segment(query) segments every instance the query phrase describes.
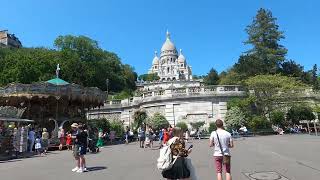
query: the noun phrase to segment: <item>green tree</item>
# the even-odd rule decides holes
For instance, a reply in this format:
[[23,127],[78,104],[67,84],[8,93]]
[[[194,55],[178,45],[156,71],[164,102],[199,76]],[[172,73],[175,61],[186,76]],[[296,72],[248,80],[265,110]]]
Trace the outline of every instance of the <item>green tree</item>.
[[228,129],[232,129],[233,128],[237,129],[242,125],[244,125],[246,121],[244,120],[246,119],[245,115],[241,110],[239,107],[232,107],[227,111],[225,119],[225,123]]
[[270,120],[273,125],[279,126],[283,128],[284,128],[284,127],[286,124],[285,116],[284,112],[277,110],[275,110],[271,112],[270,115]]
[[317,74],[318,67],[317,69],[317,64],[314,64],[312,71],[312,84],[314,89],[317,90],[320,88],[318,78],[318,72]]
[[191,122],[190,125],[191,125],[193,129],[198,130],[206,123],[203,121],[199,121],[197,122]]
[[255,97],[255,106],[257,107],[258,113],[264,116],[272,111],[276,106],[285,102],[289,103],[295,101],[299,96],[299,92],[306,87],[304,84],[292,77],[283,76],[279,75],[259,75],[252,77],[248,78],[245,82],[248,88],[248,89],[252,91],[251,95]]
[[111,128],[110,122],[106,119],[91,119],[93,120],[88,120],[88,125],[92,128],[102,129],[104,133],[105,132],[110,131],[110,126]]
[[241,85],[243,80],[243,76],[241,75],[233,69],[231,69],[226,72],[222,72],[219,76],[220,81],[219,82],[220,85]]
[[204,79],[204,83],[207,85],[215,85],[219,84],[219,76],[217,72],[214,68],[211,68],[209,72],[205,77]]
[[217,128],[215,122],[210,122],[209,125],[209,130],[208,128],[209,133],[210,133],[216,130]]
[[153,73],[149,74],[143,74],[139,76],[139,79],[145,81],[156,81],[160,79],[160,77],[156,74],[158,73]]
[[254,131],[256,131],[260,129],[267,129],[271,127],[271,124],[270,123],[265,116],[258,116],[257,115],[253,116],[249,121],[248,124],[250,128]]
[[314,116],[313,111],[311,107],[305,104],[301,105],[298,105],[292,106],[288,112],[287,113],[287,119],[293,124],[299,124],[299,121],[302,120],[314,120],[315,118],[315,114]]
[[147,119],[147,124],[152,127],[152,128],[157,130],[165,128],[168,128],[169,127],[169,123],[163,115],[159,113],[155,113],[153,116]]
[[117,92],[126,91],[131,92],[135,90],[136,74],[131,66],[121,63],[120,59],[116,54],[101,49],[96,41],[84,36],[76,36],[68,35],[66,36],[59,36],[55,41],[55,45],[56,49],[36,48],[20,48],[18,49],[0,48],[0,85],[5,85],[12,82],[27,83],[42,81],[47,81],[55,76],[56,65],[60,64],[61,69],[60,78],[61,78],[69,82],[91,87],[97,87],[103,90],[107,90],[106,80],[109,79],[108,90],[112,92]]
[[188,128],[187,124],[184,122],[178,122],[176,125],[176,127],[180,127],[183,131],[186,131]]
[[271,11],[260,8],[252,23],[246,29],[248,36],[248,40],[245,41],[245,43],[250,45],[253,47],[244,55],[240,56],[238,63],[235,66],[236,71],[241,74],[247,77],[262,74],[273,74],[277,73],[280,65],[285,59],[287,49],[280,45],[279,41],[285,37],[282,31],[279,31],[279,27],[276,22],[276,18],[273,17]]
[[294,61],[292,60],[288,60],[290,61],[286,61],[282,63],[280,69],[279,69],[281,74],[286,76],[290,76],[295,77],[302,78],[303,72],[304,74],[303,68],[304,67],[299,64],[298,64]]
[[123,124],[119,121],[115,120],[113,121],[111,121],[110,124],[110,129],[111,131],[115,131],[116,132],[116,136],[121,137],[123,137],[125,131],[124,130]]
[[142,126],[142,125],[146,123],[147,116],[146,112],[142,110],[137,110],[139,111],[135,111],[133,116],[134,120],[133,126],[136,130],[137,129]]

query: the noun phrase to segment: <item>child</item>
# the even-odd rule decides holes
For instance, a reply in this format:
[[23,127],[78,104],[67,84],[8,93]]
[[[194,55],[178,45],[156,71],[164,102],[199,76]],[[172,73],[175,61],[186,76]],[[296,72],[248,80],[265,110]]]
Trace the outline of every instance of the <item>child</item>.
[[35,141],[35,149],[37,154],[40,155],[41,155],[41,148],[42,148],[41,144],[41,140],[39,136],[38,136]]
[[66,145],[68,150],[71,150],[72,148],[72,139],[71,134],[69,131],[67,134],[66,141]]

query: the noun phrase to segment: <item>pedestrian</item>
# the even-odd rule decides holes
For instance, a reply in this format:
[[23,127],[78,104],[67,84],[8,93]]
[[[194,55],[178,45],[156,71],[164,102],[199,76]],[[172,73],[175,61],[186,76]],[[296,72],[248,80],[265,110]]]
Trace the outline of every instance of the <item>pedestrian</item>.
[[139,132],[139,138],[140,148],[144,148],[145,138],[145,131],[143,127],[140,127],[138,134]]
[[47,153],[49,145],[49,133],[48,133],[46,128],[43,128],[42,137],[42,147],[45,155]]
[[163,145],[163,141],[164,129],[161,129],[159,133],[159,147],[160,145],[159,149],[161,149]]
[[72,140],[71,133],[69,132],[67,132],[66,141],[66,145],[68,150],[72,150]]
[[87,172],[86,164],[85,155],[87,151],[88,143],[88,134],[83,125],[79,125],[78,128],[79,131],[77,135],[76,136],[76,142],[78,145],[79,161],[79,169],[77,171],[78,173]]
[[185,132],[185,140],[187,144],[190,136],[190,134],[188,128]]
[[38,136],[35,140],[35,150],[38,155],[41,155],[42,151],[41,138]]
[[103,146],[103,140],[104,136],[103,131],[102,129],[99,129],[98,136],[98,140],[96,144],[97,147],[100,148]]
[[147,126],[146,128],[145,135],[145,139],[144,148],[151,147],[151,141],[150,134],[150,130]]
[[164,128],[163,135],[163,144],[166,144],[167,142],[170,138],[169,139],[169,134],[167,130],[165,129]]
[[128,144],[129,142],[129,140],[130,130],[128,126],[126,126],[125,139],[125,143]]
[[35,133],[33,128],[30,128],[28,135],[29,149],[28,148],[29,152],[33,152],[33,149],[35,141]]
[[65,145],[65,133],[63,128],[61,127],[59,128],[58,137],[60,142],[59,147],[60,152],[63,148],[64,143]]
[[170,145],[171,153],[173,157],[173,164],[171,168],[166,170],[162,171],[162,175],[163,177],[169,179],[167,180],[177,179],[182,180],[186,180],[190,178],[190,171],[187,166],[185,159],[192,151],[192,149],[186,149],[185,146],[185,142],[183,136],[183,132],[181,128],[177,127],[174,127],[172,131],[173,138],[168,141]]
[[217,180],[222,180],[222,166],[224,166],[224,169],[226,173],[226,180],[230,180],[232,179],[231,174],[231,158],[230,149],[228,148],[233,148],[233,142],[232,137],[230,133],[224,130],[223,125],[223,121],[219,119],[215,122],[217,129],[217,130],[212,132],[210,136],[210,139],[209,146],[212,147],[214,146],[214,155],[213,153],[215,165],[216,168]]
[[71,135],[73,146],[72,145],[73,155],[74,156],[76,163],[76,167],[72,169],[73,172],[77,172],[80,168],[79,154],[78,150],[79,150],[78,144],[76,142],[76,137],[79,131],[78,130],[78,125],[77,123],[73,123],[71,126]]

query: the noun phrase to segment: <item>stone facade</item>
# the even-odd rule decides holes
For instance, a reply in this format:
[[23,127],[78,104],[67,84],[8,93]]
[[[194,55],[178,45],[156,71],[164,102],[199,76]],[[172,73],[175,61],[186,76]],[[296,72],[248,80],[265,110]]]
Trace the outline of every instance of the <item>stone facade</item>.
[[6,47],[21,48],[22,46],[22,45],[19,39],[13,34],[9,34],[7,30],[4,30],[0,31],[0,48],[1,46]]

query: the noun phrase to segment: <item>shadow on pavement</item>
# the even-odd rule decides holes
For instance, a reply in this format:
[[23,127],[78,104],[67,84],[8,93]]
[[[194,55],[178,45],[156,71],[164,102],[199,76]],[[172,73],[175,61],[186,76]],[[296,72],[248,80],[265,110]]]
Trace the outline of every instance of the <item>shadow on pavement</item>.
[[2,163],[15,162],[22,161],[18,159],[14,159],[16,160],[8,160],[0,161],[0,165]]
[[95,166],[93,167],[87,167],[87,169],[89,172],[94,171],[104,170],[108,168],[104,166]]

